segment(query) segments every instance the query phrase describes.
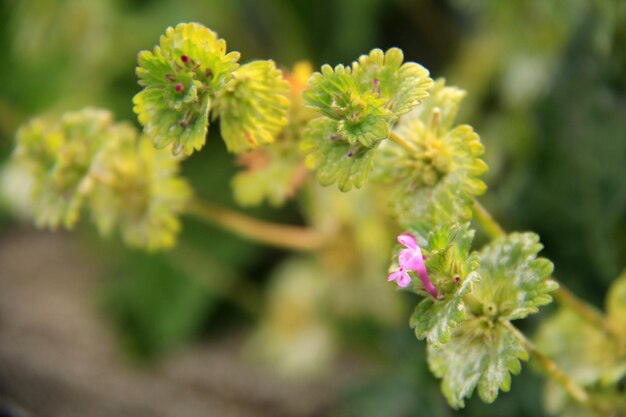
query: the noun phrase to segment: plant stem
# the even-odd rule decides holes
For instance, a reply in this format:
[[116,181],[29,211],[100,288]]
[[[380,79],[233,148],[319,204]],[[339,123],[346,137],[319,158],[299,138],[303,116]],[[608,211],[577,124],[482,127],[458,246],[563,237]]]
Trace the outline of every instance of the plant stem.
[[199,219],[218,226],[237,235],[247,239],[286,249],[306,251],[319,249],[323,243],[322,236],[316,231],[305,227],[277,224],[256,219],[247,215],[195,198],[187,208],[187,213]]
[[602,313],[593,306],[583,301],[559,282],[559,288],[553,293],[558,302],[566,306],[594,327],[602,330],[606,333],[613,337],[614,335],[612,330],[608,325]]
[[394,131],[390,131],[389,138],[396,143],[401,146],[406,150],[411,153],[415,153],[418,149],[412,144],[404,138],[395,132]]
[[504,230],[500,225],[491,215],[487,209],[475,198],[473,198],[473,204],[472,209],[475,217],[481,225],[485,232],[493,239],[505,236],[507,234]]
[[529,340],[512,323],[507,320],[500,320],[501,323],[510,330],[513,334],[524,346],[529,352],[531,356],[542,369],[548,377],[557,383],[567,392],[569,396],[579,404],[595,411],[602,415],[611,416],[610,411],[606,409],[594,400],[587,391],[562,370],[553,360],[545,355]]

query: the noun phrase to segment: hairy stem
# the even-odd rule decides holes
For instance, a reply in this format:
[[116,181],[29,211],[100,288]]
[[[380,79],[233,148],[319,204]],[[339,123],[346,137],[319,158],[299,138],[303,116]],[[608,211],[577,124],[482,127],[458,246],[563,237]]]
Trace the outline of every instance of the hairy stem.
[[412,144],[404,138],[392,130],[389,135],[389,138],[394,142],[402,147],[406,150],[411,153],[415,153],[418,149]]
[[614,336],[612,329],[608,325],[603,314],[595,307],[583,301],[559,282],[559,288],[554,293],[556,300],[560,303],[566,306],[573,311],[587,322],[597,328],[602,330],[609,335]]
[[593,410],[601,415],[608,416],[612,416],[611,412],[592,398],[587,391],[562,370],[553,360],[545,355],[512,324],[507,320],[500,320],[500,322],[511,331],[514,335],[524,346],[530,354],[532,359],[538,364],[548,377],[560,385],[574,401],[585,407]]
[[486,233],[493,239],[505,236],[507,234],[497,221],[493,218],[489,212],[477,199],[473,198],[473,204],[472,208],[474,217],[480,224]]
[[244,238],[277,247],[287,249],[303,251],[318,250],[323,244],[322,236],[316,231],[305,227],[277,224],[260,220],[246,215],[196,198],[190,204],[187,209],[187,213],[199,219],[218,226]]

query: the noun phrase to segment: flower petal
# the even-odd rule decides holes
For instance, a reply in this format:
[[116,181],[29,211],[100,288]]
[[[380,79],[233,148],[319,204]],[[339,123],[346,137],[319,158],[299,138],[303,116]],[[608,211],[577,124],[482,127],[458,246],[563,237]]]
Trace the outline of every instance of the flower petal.
[[388,282],[393,281],[399,278],[403,272],[403,268],[402,267],[388,275]]
[[406,233],[398,236],[397,239],[399,243],[408,248],[414,249],[418,247],[417,244],[415,237],[410,234]]
[[416,270],[422,266],[424,262],[421,251],[419,247],[415,249],[405,249],[400,252],[398,258],[399,265],[406,270]]
[[405,288],[410,284],[411,280],[411,278],[407,272],[403,270],[399,270],[400,274],[397,279],[396,281],[399,287]]

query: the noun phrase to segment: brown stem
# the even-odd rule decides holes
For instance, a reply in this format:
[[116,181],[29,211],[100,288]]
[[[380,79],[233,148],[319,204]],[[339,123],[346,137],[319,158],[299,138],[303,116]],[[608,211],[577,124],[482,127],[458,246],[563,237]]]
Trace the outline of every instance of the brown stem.
[[201,220],[211,223],[247,239],[286,249],[308,251],[319,249],[323,243],[323,238],[318,232],[310,228],[272,223],[256,219],[241,213],[195,198],[187,208],[187,213]]

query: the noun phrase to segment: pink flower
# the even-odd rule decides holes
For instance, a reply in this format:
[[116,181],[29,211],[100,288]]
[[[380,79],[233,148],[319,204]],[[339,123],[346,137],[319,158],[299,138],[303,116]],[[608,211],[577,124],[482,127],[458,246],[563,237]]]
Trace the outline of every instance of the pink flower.
[[408,270],[412,270],[416,271],[421,268],[425,268],[422,253],[420,248],[417,244],[414,236],[407,234],[402,234],[397,237],[398,242],[407,248],[401,251],[398,258],[399,264],[402,267]]
[[401,267],[396,271],[392,272],[388,277],[388,281],[392,281],[396,280],[397,283],[399,287],[405,288],[410,284],[411,280],[410,276],[408,274],[404,269],[405,268]]
[[406,287],[410,283],[411,279],[406,271],[416,271],[422,283],[424,288],[432,297],[436,299],[440,297],[440,293],[432,283],[429,277],[427,269],[425,265],[421,249],[417,243],[415,237],[410,234],[400,234],[397,239],[399,243],[406,247],[400,253],[398,257],[398,261],[400,268],[388,276],[388,281],[396,280],[399,286]]

